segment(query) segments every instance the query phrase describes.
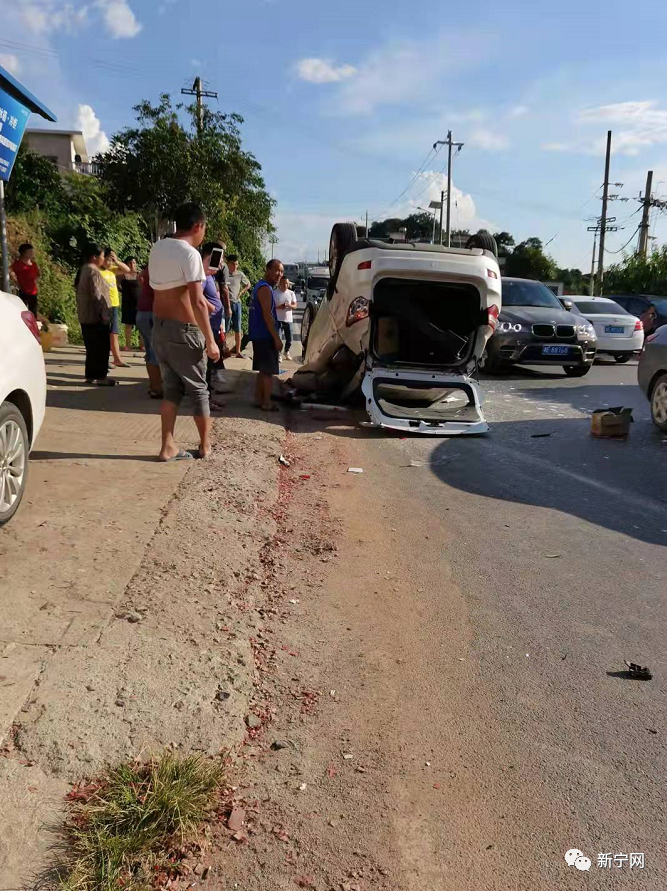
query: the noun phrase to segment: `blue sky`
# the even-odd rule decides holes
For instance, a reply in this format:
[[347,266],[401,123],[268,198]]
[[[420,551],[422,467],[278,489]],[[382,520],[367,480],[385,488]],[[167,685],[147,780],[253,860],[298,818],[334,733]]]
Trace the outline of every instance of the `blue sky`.
[[[333,221],[403,215],[437,196],[444,183],[445,153],[427,156],[433,143],[452,129],[455,139],[466,144],[454,162],[454,225],[510,230],[518,240],[537,234],[560,263],[589,269],[592,243],[585,218],[599,215],[605,131],[614,130],[612,179],[625,187],[611,190],[632,200],[612,204],[611,212],[625,228],[607,237],[609,251],[617,251],[633,234],[640,219],[636,200],[649,168],[655,170],[654,192],[667,196],[667,60],[664,52],[667,6],[658,2],[607,2],[601,16],[599,5],[562,0],[557,4],[500,3],[457,4],[343,0],[330,4],[291,0],[246,0],[242,3],[177,0],[0,0],[0,60],[59,115],[59,126],[82,126],[92,149],[132,120],[132,104],[166,91],[174,95],[198,73],[220,97],[215,107],[244,115],[244,141],[262,164],[268,188],[277,200],[278,253],[286,262],[323,253]],[[667,239],[667,222],[656,213],[652,234],[661,242]]]

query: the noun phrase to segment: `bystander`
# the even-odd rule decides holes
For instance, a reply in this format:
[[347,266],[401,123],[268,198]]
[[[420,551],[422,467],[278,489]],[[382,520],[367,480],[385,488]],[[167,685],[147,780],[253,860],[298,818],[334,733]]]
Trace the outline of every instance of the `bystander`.
[[40,275],[40,270],[35,260],[34,247],[28,243],[24,243],[19,246],[17,260],[10,266],[10,272],[17,283],[19,296],[33,315],[37,318],[38,312],[38,286],[37,281]]

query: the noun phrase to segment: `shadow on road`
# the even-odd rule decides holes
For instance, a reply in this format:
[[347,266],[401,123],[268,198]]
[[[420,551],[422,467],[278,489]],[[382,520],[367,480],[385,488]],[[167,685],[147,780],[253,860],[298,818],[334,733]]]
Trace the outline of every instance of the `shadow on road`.
[[[661,439],[652,436],[650,423],[635,424],[628,441],[598,440],[590,435],[589,418],[544,418],[535,420],[494,422],[490,436],[462,439],[454,459],[445,461],[451,449],[451,440],[444,440],[434,451],[429,462],[434,475],[449,486],[492,500],[518,503],[560,511],[638,540],[659,545],[667,545],[667,482],[659,471],[665,456],[661,450]],[[548,437],[535,437],[546,432],[551,433]],[[637,450],[636,442],[646,447]]]

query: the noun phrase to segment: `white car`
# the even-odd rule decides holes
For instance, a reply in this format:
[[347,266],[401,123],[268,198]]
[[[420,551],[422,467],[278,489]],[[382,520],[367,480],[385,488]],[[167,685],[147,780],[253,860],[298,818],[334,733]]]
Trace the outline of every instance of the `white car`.
[[393,244],[358,237],[354,224],[335,223],[329,249],[331,280],[307,333],[303,365],[290,381],[296,391],[314,393],[319,399],[348,398],[361,390],[373,426],[436,435],[487,432],[488,426],[482,415],[480,393],[468,375],[473,372],[498,321],[501,304],[500,273],[493,239],[486,232],[472,236],[467,249],[417,243]]
[[0,291],[0,526],[7,522],[17,511],[25,490],[28,472],[28,456],[38,435],[45,415],[46,395],[46,374],[38,327],[35,318],[22,301],[16,296]]
[[600,297],[572,297],[574,311],[588,320],[593,325],[597,338],[597,353],[612,355],[618,363],[625,363],[632,357],[641,353],[644,343],[644,335],[643,324],[640,320],[610,298]]

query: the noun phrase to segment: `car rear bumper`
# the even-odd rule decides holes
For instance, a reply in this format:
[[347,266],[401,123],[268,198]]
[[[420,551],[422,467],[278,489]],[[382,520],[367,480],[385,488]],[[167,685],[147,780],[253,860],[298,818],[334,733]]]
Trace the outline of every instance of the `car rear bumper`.
[[618,336],[602,336],[598,335],[597,351],[600,353],[611,354],[631,354],[640,353],[643,347],[644,337],[642,332],[638,332],[639,337],[634,336],[630,337]]

